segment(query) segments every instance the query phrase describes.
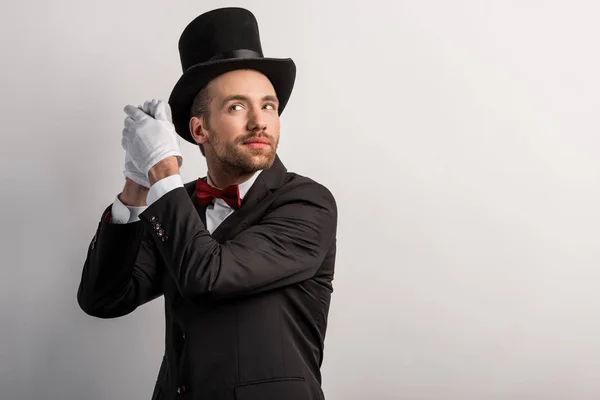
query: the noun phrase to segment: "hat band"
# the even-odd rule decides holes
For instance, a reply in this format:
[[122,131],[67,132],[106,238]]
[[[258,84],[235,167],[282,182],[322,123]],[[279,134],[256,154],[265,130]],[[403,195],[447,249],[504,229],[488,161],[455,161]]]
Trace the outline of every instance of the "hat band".
[[224,52],[211,57],[209,61],[212,61],[224,59],[249,58],[263,58],[262,54],[253,50],[245,49],[239,49],[228,52]]

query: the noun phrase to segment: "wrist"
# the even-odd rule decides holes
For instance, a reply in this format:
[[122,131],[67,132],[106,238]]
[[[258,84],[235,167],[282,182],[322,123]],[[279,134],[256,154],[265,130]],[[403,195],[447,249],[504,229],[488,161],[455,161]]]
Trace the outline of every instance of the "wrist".
[[146,199],[149,189],[143,186],[138,184],[134,181],[126,177],[126,182],[124,187],[122,193],[118,195],[119,199],[124,205],[129,206],[133,206],[137,207],[142,206],[146,206]]
[[178,160],[176,156],[170,156],[160,161],[149,169],[148,174],[150,185],[152,185],[160,180],[172,175],[179,174],[179,165]]

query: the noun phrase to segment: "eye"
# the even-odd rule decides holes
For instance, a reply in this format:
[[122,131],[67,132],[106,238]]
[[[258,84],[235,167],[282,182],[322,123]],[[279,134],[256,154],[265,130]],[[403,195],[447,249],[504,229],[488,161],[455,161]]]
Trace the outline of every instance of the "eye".
[[231,105],[228,109],[230,111],[240,111],[238,110],[242,109],[242,105],[240,104],[233,104],[235,105]]
[[275,110],[276,108],[276,106],[274,104],[270,103],[268,105],[267,103],[264,107],[268,109]]

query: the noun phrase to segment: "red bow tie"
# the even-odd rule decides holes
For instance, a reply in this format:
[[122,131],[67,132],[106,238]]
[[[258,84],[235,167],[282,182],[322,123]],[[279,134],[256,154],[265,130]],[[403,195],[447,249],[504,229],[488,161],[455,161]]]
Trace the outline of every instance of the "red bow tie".
[[199,201],[203,205],[209,204],[216,198],[222,198],[231,208],[236,209],[241,207],[241,201],[239,193],[239,185],[232,185],[224,189],[219,189],[212,186],[202,179],[198,179],[196,185],[196,195]]

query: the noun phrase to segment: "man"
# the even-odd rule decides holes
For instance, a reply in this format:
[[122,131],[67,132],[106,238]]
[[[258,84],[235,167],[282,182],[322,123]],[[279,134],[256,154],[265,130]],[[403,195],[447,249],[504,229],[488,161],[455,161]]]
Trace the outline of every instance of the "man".
[[[334,270],[336,247],[337,209],[333,195],[323,186],[306,177],[288,172],[276,154],[279,138],[279,117],[291,94],[296,70],[292,60],[263,58],[256,20],[247,9],[227,8],[204,13],[189,24],[181,36],[179,47],[184,73],[174,88],[168,104],[154,99],[139,107],[127,106],[122,141],[126,154],[124,189],[104,213],[89,248],[78,293],[78,303],[87,314],[101,318],[113,318],[125,315],[142,305],[164,294],[166,322],[165,353],[152,399],[266,400],[271,399],[300,400],[324,399],[320,372]],[[175,132],[190,142],[198,144],[207,161],[208,176],[183,185],[179,172],[182,161]]]

